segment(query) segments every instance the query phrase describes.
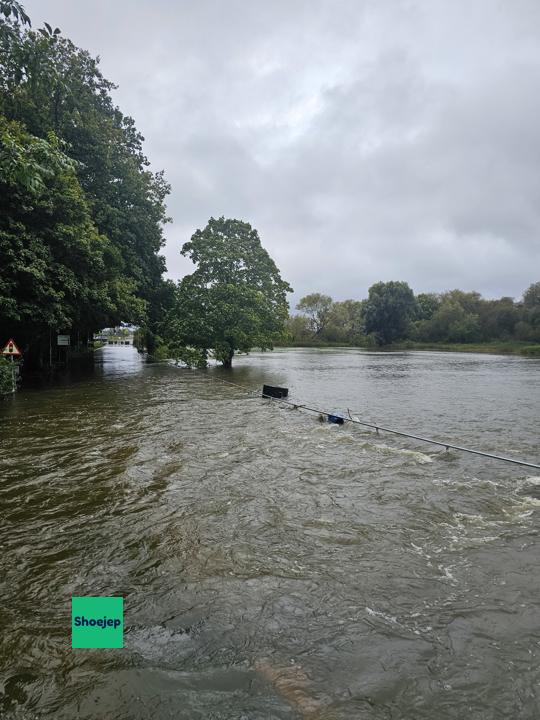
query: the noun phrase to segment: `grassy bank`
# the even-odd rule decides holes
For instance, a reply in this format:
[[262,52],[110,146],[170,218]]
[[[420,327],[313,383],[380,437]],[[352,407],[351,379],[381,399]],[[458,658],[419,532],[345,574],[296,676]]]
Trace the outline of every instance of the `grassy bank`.
[[419,350],[453,352],[487,353],[492,354],[510,354],[540,357],[540,344],[533,344],[521,341],[497,341],[481,343],[422,343],[410,341],[405,342],[384,347],[384,349],[390,350]]
[[274,347],[277,348],[332,348],[355,347],[361,349],[376,349],[375,347],[356,344],[352,344],[343,342],[319,341],[315,342],[305,341],[297,342],[292,341],[284,343],[276,343]]
[[497,341],[481,343],[425,343],[409,341],[402,342],[380,347],[351,345],[340,343],[321,342],[317,343],[291,343],[286,347],[324,348],[341,347],[357,347],[364,350],[391,351],[418,350],[425,351],[461,352],[499,354],[522,355],[532,357],[540,357],[540,345],[522,341]]

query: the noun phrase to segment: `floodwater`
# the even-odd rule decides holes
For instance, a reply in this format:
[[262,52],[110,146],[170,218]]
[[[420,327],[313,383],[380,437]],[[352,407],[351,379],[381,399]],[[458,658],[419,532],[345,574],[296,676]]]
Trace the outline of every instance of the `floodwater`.
[[[254,397],[219,381],[220,377],[256,389],[264,382],[288,385],[293,400],[350,412],[361,419],[539,463],[540,360],[499,356],[427,353],[367,353],[355,350],[281,350],[237,359],[234,371],[191,371],[164,364],[144,365],[133,348],[107,347],[98,352],[93,373],[41,389],[28,389],[0,403],[0,714],[1,718],[235,720],[303,719],[536,720],[540,715],[540,472],[352,427],[331,426],[311,414]],[[71,650],[71,596],[124,596],[125,649]]]

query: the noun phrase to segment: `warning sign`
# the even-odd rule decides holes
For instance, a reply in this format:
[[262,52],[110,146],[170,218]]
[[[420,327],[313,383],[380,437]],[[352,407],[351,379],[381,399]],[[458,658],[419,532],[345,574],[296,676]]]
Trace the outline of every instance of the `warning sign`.
[[3,349],[2,354],[5,356],[19,356],[22,355],[20,351],[12,338],[7,343]]

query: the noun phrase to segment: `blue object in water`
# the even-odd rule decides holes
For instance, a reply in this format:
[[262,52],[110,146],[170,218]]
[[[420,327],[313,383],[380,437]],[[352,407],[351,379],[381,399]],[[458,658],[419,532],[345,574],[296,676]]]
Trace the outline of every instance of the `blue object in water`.
[[334,424],[343,425],[344,423],[344,416],[341,412],[337,411],[332,411],[332,413],[328,415],[328,422]]

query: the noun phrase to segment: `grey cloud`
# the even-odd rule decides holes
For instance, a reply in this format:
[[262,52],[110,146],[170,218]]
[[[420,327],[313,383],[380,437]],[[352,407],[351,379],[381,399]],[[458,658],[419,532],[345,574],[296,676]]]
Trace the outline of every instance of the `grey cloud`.
[[416,290],[477,289],[489,296],[518,295],[538,277],[540,263],[539,161],[540,157],[540,5],[534,0],[517,0],[513,3],[424,1],[303,0],[166,2],[69,2],[65,0],[32,0],[25,5],[36,23],[44,19],[60,27],[78,44],[101,56],[104,74],[120,85],[115,97],[125,113],[132,114],[146,138],[146,149],[155,169],[164,168],[173,188],[168,207],[175,223],[167,228],[166,258],[172,278],[189,271],[189,263],[179,256],[180,245],[213,214],[242,217],[259,229],[263,242],[299,295],[319,289],[338,298],[366,296],[368,286],[380,279],[406,279]]

